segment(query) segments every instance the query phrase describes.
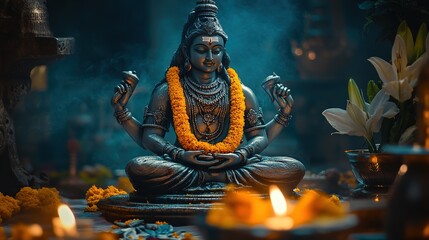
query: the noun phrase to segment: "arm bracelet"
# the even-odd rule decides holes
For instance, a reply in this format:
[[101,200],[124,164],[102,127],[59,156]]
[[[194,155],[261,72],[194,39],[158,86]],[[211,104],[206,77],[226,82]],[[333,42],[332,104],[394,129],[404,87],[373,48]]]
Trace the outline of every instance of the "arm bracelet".
[[185,151],[184,150],[175,146],[170,144],[171,143],[167,143],[164,147],[163,150],[163,154],[164,154],[168,155],[171,159],[173,161],[177,161],[179,158],[181,151]]
[[253,146],[249,145],[247,146],[241,147],[236,150],[235,153],[238,153],[244,156],[247,161],[247,158],[252,157],[254,155],[255,151]]
[[290,114],[285,114],[280,111],[279,112],[279,113],[275,115],[274,120],[278,123],[284,127],[287,127],[288,126],[290,121],[292,117],[292,115]]
[[113,115],[114,115],[118,123],[122,125],[124,122],[132,118],[131,112],[129,112],[127,108],[123,108],[122,110],[116,111],[115,111]]
[[241,148],[240,148],[238,149],[237,149],[234,153],[240,156],[240,164],[245,165],[246,165],[247,161],[247,151],[245,149]]

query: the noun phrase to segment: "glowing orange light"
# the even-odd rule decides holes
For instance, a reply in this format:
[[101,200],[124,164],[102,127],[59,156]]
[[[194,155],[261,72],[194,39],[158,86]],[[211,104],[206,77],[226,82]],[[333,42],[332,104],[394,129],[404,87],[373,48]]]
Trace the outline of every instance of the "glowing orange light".
[[313,51],[309,51],[307,55],[308,59],[312,61],[316,59],[316,53]]
[[266,224],[270,229],[281,230],[285,230],[289,229],[293,227],[293,219],[287,216],[286,217],[287,211],[287,203],[282,193],[278,187],[274,185],[273,185],[271,186],[270,187],[270,198],[274,212],[276,216],[271,218],[267,219]]
[[294,50],[294,54],[297,56],[301,56],[303,54],[303,50],[301,48],[297,48]]
[[76,221],[74,216],[71,210],[67,205],[63,204],[58,207],[58,212],[62,225],[66,228],[72,228],[76,226]]
[[286,215],[287,211],[287,205],[286,200],[278,187],[274,185],[273,185],[271,186],[270,187],[270,198],[274,212],[275,212],[276,216],[282,216]]
[[373,155],[375,156],[371,156],[370,159],[371,163],[377,163],[378,161],[378,160],[377,156]]
[[43,235],[43,231],[42,227],[38,224],[33,224],[29,226],[29,231],[32,236],[37,237],[41,237]]
[[398,174],[400,175],[404,175],[408,170],[408,168],[406,164],[402,164],[399,170]]
[[70,208],[66,205],[65,204],[61,204],[58,208],[58,212],[59,218],[55,218],[53,219],[54,231],[56,235],[60,237],[65,236],[77,236],[76,224],[76,220],[74,215]]
[[423,236],[425,237],[429,237],[429,224],[427,224],[424,229],[423,232]]
[[374,202],[379,202],[380,200],[378,195],[377,193],[374,199]]

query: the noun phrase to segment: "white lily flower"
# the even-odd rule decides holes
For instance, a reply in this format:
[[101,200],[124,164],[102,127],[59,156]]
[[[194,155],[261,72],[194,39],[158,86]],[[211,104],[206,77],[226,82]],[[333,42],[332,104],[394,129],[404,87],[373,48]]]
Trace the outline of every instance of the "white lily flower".
[[332,127],[338,131],[332,134],[344,134],[364,137],[369,142],[371,142],[373,137],[373,133],[379,132],[383,117],[390,118],[394,117],[399,111],[398,107],[393,103],[388,101],[390,96],[383,90],[380,90],[376,95],[371,103],[372,104],[365,103],[367,110],[362,109],[350,101],[348,101],[346,110],[338,108],[333,108],[327,109],[322,113]]
[[[376,57],[372,57],[368,59],[375,68],[380,78],[383,82],[383,88],[387,93],[400,102],[403,102],[411,98],[413,89],[417,82],[418,75],[426,57],[427,53],[424,54],[417,59],[409,66],[407,66],[408,63],[406,46],[404,41],[400,35],[396,35],[395,41],[392,50],[392,64],[391,64],[380,58]],[[426,45],[429,45],[428,38],[426,40]]]

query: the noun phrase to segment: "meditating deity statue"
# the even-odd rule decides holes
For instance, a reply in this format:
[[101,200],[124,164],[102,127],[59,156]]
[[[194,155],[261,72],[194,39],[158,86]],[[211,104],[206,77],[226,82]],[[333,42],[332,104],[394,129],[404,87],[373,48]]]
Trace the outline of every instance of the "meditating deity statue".
[[[128,72],[128,77],[116,87],[112,100],[116,118],[133,140],[142,147],[153,152],[157,156],[143,156],[132,159],[126,166],[126,172],[137,193],[150,194],[172,193],[200,186],[209,182],[231,183],[241,186],[251,186],[261,190],[275,183],[287,193],[295,188],[304,175],[305,168],[301,162],[289,157],[272,157],[259,155],[290,121],[293,99],[289,89],[277,81],[269,89],[269,95],[281,106],[276,116],[265,125],[262,111],[252,90],[243,85],[238,75],[230,65],[230,58],[225,47],[228,37],[222,28],[216,15],[218,10],[214,0],[198,0],[183,28],[181,42],[173,57],[164,79],[155,86],[141,123],[134,118],[126,107],[138,80],[134,73]],[[168,142],[164,137],[171,124],[177,137],[175,143]],[[268,83],[279,78],[273,75],[268,77]]]

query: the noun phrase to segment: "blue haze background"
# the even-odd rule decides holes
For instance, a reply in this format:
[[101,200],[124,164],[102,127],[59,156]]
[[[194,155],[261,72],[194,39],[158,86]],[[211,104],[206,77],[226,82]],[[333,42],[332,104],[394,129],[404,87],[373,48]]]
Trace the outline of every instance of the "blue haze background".
[[[136,118],[141,120],[153,86],[161,80],[180,41],[182,27],[195,3],[191,0],[135,0],[117,1],[95,0],[62,0],[48,2],[51,29],[56,37],[74,37],[76,41],[76,51],[74,55],[50,64],[48,68],[48,88],[44,91],[32,91],[21,103],[15,113],[18,148],[22,160],[32,162],[35,169],[41,171],[59,170],[68,168],[69,154],[67,146],[70,139],[77,139],[80,144],[78,159],[80,165],[101,163],[112,168],[123,168],[128,160],[136,156],[150,153],[138,147],[115,121],[110,103],[114,86],[120,82],[122,70],[136,70],[141,80],[137,89],[128,106]],[[295,100],[294,121],[264,153],[268,155],[287,155],[299,159],[310,169],[322,169],[330,167],[347,168],[348,164],[343,151],[349,148],[364,147],[361,138],[337,135],[331,136],[332,129],[321,114],[324,109],[332,107],[345,107],[347,95],[347,81],[352,76],[363,88],[369,79],[378,80],[375,70],[366,59],[375,55],[389,60],[390,52],[390,43],[376,41],[376,29],[363,30],[365,19],[364,13],[358,9],[356,1],[338,0],[321,1],[313,0],[302,1],[288,0],[218,0],[219,13],[218,17],[229,38],[226,47],[232,59],[231,66],[235,68],[243,82],[255,91],[264,110],[266,122],[270,121],[276,110],[259,84],[273,71],[281,76],[283,83],[292,89]],[[313,44],[316,52],[332,54],[337,50],[343,53],[329,62],[322,57],[312,61],[301,61],[293,54],[291,42]],[[172,139],[171,131],[168,137]]]

